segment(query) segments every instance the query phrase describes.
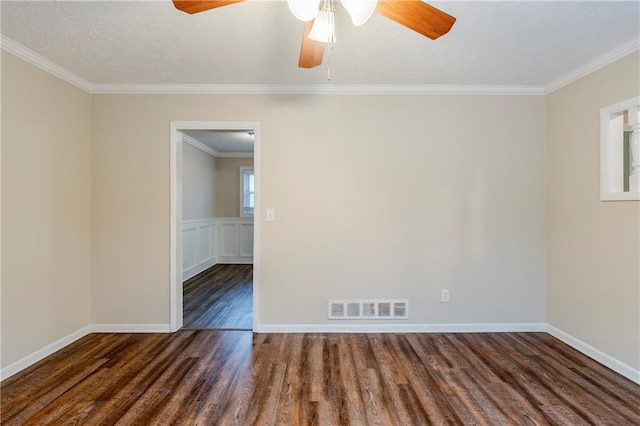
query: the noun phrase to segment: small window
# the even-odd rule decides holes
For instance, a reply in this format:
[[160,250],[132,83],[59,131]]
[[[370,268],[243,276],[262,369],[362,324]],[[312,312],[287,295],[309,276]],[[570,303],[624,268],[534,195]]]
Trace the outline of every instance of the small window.
[[640,98],[636,97],[620,103],[601,109],[601,201],[640,200]]
[[254,171],[253,167],[240,167],[240,187],[241,191],[240,198],[240,216],[242,217],[254,215],[255,191],[255,184]]

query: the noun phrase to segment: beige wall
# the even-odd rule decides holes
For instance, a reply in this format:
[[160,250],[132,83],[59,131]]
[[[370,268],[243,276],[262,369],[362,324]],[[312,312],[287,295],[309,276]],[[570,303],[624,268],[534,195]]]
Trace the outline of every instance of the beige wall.
[[185,143],[182,150],[183,172],[183,184],[182,188],[183,202],[183,220],[202,219],[215,218],[216,210],[216,158],[186,143]]
[[[169,122],[173,120],[261,122],[261,206],[277,208],[277,222],[260,224],[260,322],[267,324],[325,323],[327,298],[409,298],[411,305],[411,323],[547,322],[637,369],[640,365],[640,243],[640,203],[598,201],[598,112],[601,107],[638,95],[638,56],[637,52],[544,98],[511,96],[260,96],[90,95],[2,52],[2,317],[2,367],[91,323],[167,324],[169,320]],[[451,304],[439,304],[439,289],[451,289]],[[318,116],[330,124],[319,126]]]
[[[409,298],[411,305],[411,323],[446,323],[541,322],[545,321],[544,140],[544,97],[524,96],[307,96],[97,95],[93,97],[94,222],[93,320],[99,323],[169,323],[169,167],[170,161],[169,124],[172,120],[260,122],[261,135],[261,198],[263,208],[276,208],[277,222],[260,222],[260,323],[290,324],[326,323],[326,300],[334,298]],[[440,288],[450,288],[452,303],[439,302]]]
[[216,172],[217,188],[216,199],[216,217],[240,217],[240,182],[239,171],[241,166],[253,166],[254,163],[253,158],[217,158],[216,163],[217,167]]
[[601,108],[639,95],[639,58],[636,52],[547,96],[547,168],[548,284],[548,323],[636,369],[640,368],[640,205],[637,201],[617,202],[599,202],[599,112]]
[[2,51],[2,239],[2,367],[6,366],[90,324],[91,288],[91,95]]

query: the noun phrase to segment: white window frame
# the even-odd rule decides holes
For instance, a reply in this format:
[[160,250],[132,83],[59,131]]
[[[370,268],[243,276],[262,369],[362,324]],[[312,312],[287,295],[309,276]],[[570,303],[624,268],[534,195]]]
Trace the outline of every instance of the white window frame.
[[624,115],[625,111],[640,106],[640,97],[635,97],[601,109],[600,116],[600,201],[613,201],[640,200],[640,191],[624,191],[624,179],[623,172],[624,168],[623,147],[624,140],[623,135],[625,130]]
[[[245,207],[244,203],[245,199],[245,194],[244,173],[250,170],[250,171],[254,172],[254,166],[241,166],[239,170],[240,194],[240,217],[253,217],[255,212],[255,201],[254,204],[254,208],[251,213],[245,213]],[[255,189],[255,172],[254,174],[254,191]],[[255,198],[255,191],[254,196]]]

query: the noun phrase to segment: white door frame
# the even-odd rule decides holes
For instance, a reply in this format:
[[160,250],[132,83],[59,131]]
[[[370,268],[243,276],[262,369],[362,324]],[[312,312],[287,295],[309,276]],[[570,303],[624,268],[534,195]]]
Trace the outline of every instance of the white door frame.
[[172,333],[183,327],[183,318],[182,243],[182,153],[183,143],[180,131],[185,130],[245,130],[254,129],[254,165],[255,187],[253,270],[253,331],[258,323],[259,278],[259,241],[260,183],[260,122],[215,122],[193,121],[170,121],[170,128],[170,329]]

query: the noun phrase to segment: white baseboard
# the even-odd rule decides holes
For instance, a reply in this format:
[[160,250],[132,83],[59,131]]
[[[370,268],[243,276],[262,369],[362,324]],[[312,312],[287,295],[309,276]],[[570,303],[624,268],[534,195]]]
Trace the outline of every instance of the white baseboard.
[[92,333],[170,333],[170,324],[92,324],[90,327]]
[[542,332],[546,331],[546,324],[542,323],[516,323],[460,324],[377,324],[308,324],[304,325],[290,324],[259,324],[254,328],[254,332],[261,333],[450,333],[493,332]]
[[303,325],[297,324],[260,324],[255,326],[253,331],[257,333],[405,333],[413,332],[420,333],[429,332],[428,325],[414,324],[307,324]]
[[0,381],[12,376],[52,354],[85,336],[92,333],[170,333],[170,328],[169,324],[91,324],[80,329],[32,353],[5,367],[0,370]]
[[9,365],[1,369],[0,370],[0,381],[12,376],[52,354],[70,344],[78,340],[92,332],[92,327],[89,325],[78,330],[32,353]]
[[213,258],[199,265],[193,267],[184,271],[183,272],[183,282],[193,277],[217,264],[216,258]]
[[559,329],[547,323],[546,332],[582,353],[623,376],[640,385],[640,370],[634,368],[607,354],[582,341]]
[[253,257],[228,257],[220,256],[218,259],[217,264],[253,264]]
[[546,323],[465,323],[457,324],[453,324],[431,324],[431,328],[430,332],[439,333],[478,333],[511,332],[546,332]]
[[[640,385],[640,371],[597,349],[559,329],[549,324],[541,323],[498,323],[476,324],[470,324],[303,324],[259,324],[254,328],[254,332],[261,333],[444,333],[519,332],[546,332],[605,366]],[[76,331],[34,352],[0,370],[0,381],[12,376],[70,344],[91,333],[170,333],[170,324],[91,324]]]

